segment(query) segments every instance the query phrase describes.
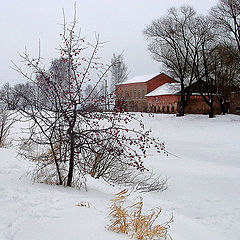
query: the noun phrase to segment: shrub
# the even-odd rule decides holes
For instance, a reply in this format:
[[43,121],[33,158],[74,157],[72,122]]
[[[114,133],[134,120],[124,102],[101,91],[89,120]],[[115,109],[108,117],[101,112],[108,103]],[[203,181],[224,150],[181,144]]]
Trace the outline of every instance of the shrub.
[[11,120],[10,113],[5,110],[1,109],[0,112],[0,148],[3,148],[9,146],[10,142],[8,139],[10,128],[14,122],[12,118]]

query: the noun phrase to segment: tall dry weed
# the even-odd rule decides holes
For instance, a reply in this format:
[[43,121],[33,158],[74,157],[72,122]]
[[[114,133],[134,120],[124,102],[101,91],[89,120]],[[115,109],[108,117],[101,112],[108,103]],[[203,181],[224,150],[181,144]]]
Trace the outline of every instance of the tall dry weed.
[[166,240],[168,236],[168,232],[169,226],[173,221],[173,216],[166,222],[160,225],[153,225],[158,218],[161,213],[162,209],[160,208],[156,208],[152,209],[150,214],[143,214],[143,200],[142,198],[137,202],[133,205],[129,206],[125,206],[126,200],[129,195],[128,190],[124,189],[124,190],[116,194],[116,197],[112,200],[111,209],[109,214],[110,220],[109,230],[119,233],[124,233],[133,238],[140,240]]

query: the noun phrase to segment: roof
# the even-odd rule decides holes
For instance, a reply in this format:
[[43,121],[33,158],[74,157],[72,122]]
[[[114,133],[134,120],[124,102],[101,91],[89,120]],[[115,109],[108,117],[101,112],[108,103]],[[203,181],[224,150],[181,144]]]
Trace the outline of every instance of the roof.
[[142,83],[146,82],[159,75],[161,73],[154,73],[156,74],[151,74],[139,76],[133,77],[135,78],[130,79],[116,85],[132,84],[133,83]]
[[168,95],[172,95],[176,94],[181,90],[180,85],[180,83],[165,83],[146,95],[148,97],[153,96]]

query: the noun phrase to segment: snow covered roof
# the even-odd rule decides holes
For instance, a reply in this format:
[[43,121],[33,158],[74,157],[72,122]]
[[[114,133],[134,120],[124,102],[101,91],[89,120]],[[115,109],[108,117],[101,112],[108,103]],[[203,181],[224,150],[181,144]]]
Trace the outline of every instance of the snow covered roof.
[[137,76],[131,79],[129,79],[117,85],[129,84],[134,83],[142,83],[146,82],[159,75],[161,73],[154,73],[156,74],[151,74],[147,75]]
[[172,95],[178,93],[180,90],[180,83],[165,83],[146,95],[147,97],[149,96],[153,96],[168,95]]

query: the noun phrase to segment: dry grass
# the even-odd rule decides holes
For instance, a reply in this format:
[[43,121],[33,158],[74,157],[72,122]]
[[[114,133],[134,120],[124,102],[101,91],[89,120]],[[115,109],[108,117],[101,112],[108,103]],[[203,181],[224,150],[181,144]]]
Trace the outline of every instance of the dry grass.
[[155,221],[159,216],[162,210],[161,208],[156,208],[152,210],[150,214],[145,215],[142,213],[143,207],[143,199],[141,198],[138,202],[133,205],[124,207],[124,205],[129,194],[126,189],[118,193],[117,192],[115,199],[112,200],[111,210],[109,214],[110,216],[110,222],[109,230],[119,233],[123,233],[128,235],[132,238],[143,240],[148,240],[152,239],[157,240],[157,239],[162,240],[167,240],[169,224],[173,222],[173,216],[166,223],[159,225],[154,225]]

